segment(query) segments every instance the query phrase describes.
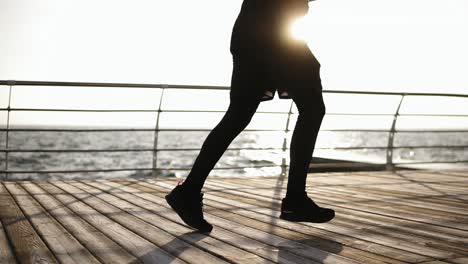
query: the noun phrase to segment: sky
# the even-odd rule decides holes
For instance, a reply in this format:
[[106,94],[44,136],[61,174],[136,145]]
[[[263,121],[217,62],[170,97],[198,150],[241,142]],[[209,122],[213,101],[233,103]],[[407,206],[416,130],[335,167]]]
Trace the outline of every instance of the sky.
[[[60,81],[154,83],[229,86],[231,77],[232,61],[229,46],[232,27],[240,9],[242,0],[178,0],[79,0],[0,0],[0,79]],[[298,25],[295,32],[302,36],[322,65],[321,73],[324,89],[333,90],[353,90],[452,93],[468,94],[468,33],[468,0],[318,0],[310,3],[310,12]],[[44,106],[64,98],[75,101],[78,97],[65,94],[40,100]],[[25,99],[15,96],[13,102],[18,105],[34,105],[38,98],[25,95]],[[132,90],[132,97],[137,106],[146,96]],[[94,96],[102,96],[103,92],[96,90]],[[5,102],[5,88],[0,94]]]
[[[214,85],[229,85],[232,66],[229,43],[232,26],[240,8],[241,0],[220,1],[216,0],[180,1],[154,0],[76,0],[0,0],[0,79],[158,83]],[[322,77],[325,89],[443,92],[468,93],[468,49],[468,0],[319,0],[310,3],[310,10],[303,34],[313,52],[322,64]]]

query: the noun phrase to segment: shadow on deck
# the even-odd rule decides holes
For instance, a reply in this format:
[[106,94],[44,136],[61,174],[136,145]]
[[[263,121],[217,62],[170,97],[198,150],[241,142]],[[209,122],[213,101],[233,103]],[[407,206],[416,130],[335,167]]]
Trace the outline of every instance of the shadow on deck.
[[108,180],[0,182],[0,263],[135,263],[468,263],[468,171],[401,170],[394,172],[385,171],[334,173],[313,173],[308,176],[308,193],[318,204],[335,209],[338,214],[334,220],[325,224],[295,223],[278,219],[281,200],[285,193],[286,179],[275,177],[224,178],[210,177],[205,186],[204,210],[206,219],[215,226],[209,236],[195,232],[183,224],[165,202],[164,195],[176,185],[177,179],[130,179]]
[[354,171],[352,172],[359,171],[381,171],[386,170],[386,164],[375,164],[363,162],[359,162],[346,160],[340,160],[334,159],[313,157],[312,161],[309,168],[309,172],[347,172]]

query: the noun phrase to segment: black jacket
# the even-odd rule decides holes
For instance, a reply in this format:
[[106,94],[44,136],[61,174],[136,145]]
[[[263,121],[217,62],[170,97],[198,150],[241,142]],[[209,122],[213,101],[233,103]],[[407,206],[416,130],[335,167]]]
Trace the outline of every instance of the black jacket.
[[297,17],[305,15],[308,11],[308,0],[244,0],[240,12],[233,29],[231,41],[231,51],[235,52],[240,49],[247,47],[254,47],[263,48],[266,46],[278,45],[283,41],[288,39],[288,27],[290,22]]
[[298,17],[305,15],[308,11],[308,0],[244,0],[239,14],[233,28],[230,49],[233,56],[233,73],[231,85],[231,96],[254,97],[269,100],[273,98],[275,91],[279,91],[280,98],[291,98],[292,93],[300,94],[308,89],[321,90],[321,84],[319,74],[320,65],[309,49],[305,42],[293,40],[289,34],[289,27],[291,22]]

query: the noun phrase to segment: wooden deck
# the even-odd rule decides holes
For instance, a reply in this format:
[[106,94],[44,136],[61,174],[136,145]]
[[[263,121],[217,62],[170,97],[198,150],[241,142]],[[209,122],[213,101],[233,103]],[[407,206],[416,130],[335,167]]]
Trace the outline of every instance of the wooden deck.
[[308,176],[308,193],[318,204],[336,209],[337,217],[327,224],[294,223],[278,219],[280,203],[285,191],[286,181],[280,178],[209,178],[205,186],[204,210],[207,220],[215,225],[210,235],[204,235],[187,228],[169,208],[163,197],[176,183],[176,179],[140,180],[109,180],[30,182],[0,182],[0,263],[233,263],[468,263],[468,172],[452,171],[399,171],[395,173],[389,172],[316,173]]

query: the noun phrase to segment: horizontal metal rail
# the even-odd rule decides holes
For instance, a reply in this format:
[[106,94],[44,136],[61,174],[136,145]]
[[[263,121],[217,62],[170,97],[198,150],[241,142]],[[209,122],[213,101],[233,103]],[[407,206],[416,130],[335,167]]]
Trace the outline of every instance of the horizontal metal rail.
[[[154,113],[158,112],[179,113],[223,113],[226,111],[218,110],[168,110],[146,109],[137,110],[119,109],[102,109],[104,110],[96,109],[44,109],[36,108],[38,109],[30,108],[10,108],[9,111],[45,112],[105,112],[128,112],[132,113],[132,112],[136,113],[140,112],[142,113],[147,112]],[[256,113],[269,114],[286,114],[289,112],[277,112],[259,111]],[[2,110],[7,110],[6,108]]]
[[105,83],[83,82],[67,82],[45,81],[28,81],[6,80],[0,80],[0,85],[15,86],[47,86],[80,87],[89,87],[94,88],[98,87],[105,88],[147,88],[152,89],[156,88],[165,89],[184,89],[207,90],[228,90],[229,88],[225,86],[211,86],[189,85],[179,85],[157,84],[147,84],[125,83]]
[[[154,168],[118,168],[116,169],[101,169],[79,170],[81,169],[75,170],[37,170],[33,171],[25,170],[0,170],[0,173],[12,173],[21,174],[36,173],[40,174],[57,173],[87,173],[110,172],[117,172],[140,171],[154,171]],[[214,170],[232,170],[250,168],[278,167],[281,165],[279,164],[265,164],[261,165],[250,165],[247,167],[243,166],[231,167],[215,167]],[[158,170],[168,170],[168,171],[172,170],[177,171],[177,170],[182,171],[191,169],[191,167],[158,167]]]
[[[105,83],[83,82],[68,82],[46,81],[32,81],[10,80],[0,80],[0,85],[15,86],[52,86],[75,87],[97,87],[120,88],[150,88],[173,89],[185,89],[208,90],[229,90],[229,86],[213,86],[191,85],[180,85],[158,84],[148,84],[126,83]],[[408,96],[416,96],[457,97],[468,98],[468,94],[438,93],[426,93],[404,92],[384,92],[362,91],[336,90],[330,90],[324,89],[323,93],[344,94],[353,94],[376,95],[395,95],[399,96],[403,95]]]
[[[161,148],[157,149],[149,148],[133,148],[128,149],[0,149],[0,152],[19,153],[88,153],[111,152],[151,152],[155,151],[162,152],[190,151],[197,151],[201,149],[197,148]],[[394,149],[461,149],[468,148],[468,145],[431,145],[427,146],[394,146]],[[358,147],[317,147],[314,149],[321,150],[357,150],[380,149],[387,149],[387,146],[362,146]],[[245,147],[243,148],[229,148],[225,151],[231,151],[250,150],[255,151],[278,150],[283,150],[282,147],[272,148],[253,148]],[[286,149],[290,149],[287,146]]]
[[[103,113],[112,113],[116,112],[133,113],[154,113],[158,112],[177,113],[224,113],[224,110],[173,110],[141,109],[137,110],[127,109],[54,109],[32,108],[0,108],[0,111],[7,111],[30,112],[88,112],[92,113],[96,112]],[[405,114],[401,114],[398,116],[417,117],[464,117],[462,118],[468,117],[468,114]],[[334,116],[394,116],[394,114],[384,114],[362,113],[327,113],[327,115]],[[289,113],[286,111],[259,111],[255,113],[264,114],[279,114],[283,115]],[[292,115],[297,115],[298,113],[293,112]]]
[[[211,129],[157,129],[159,130],[151,129],[147,129],[113,128],[109,129],[105,128],[99,129],[92,128],[88,129],[73,129],[75,128],[68,129],[56,128],[58,129],[49,128],[51,129],[29,128],[20,128],[4,129],[3,127],[0,131],[25,132],[205,132],[213,130]],[[458,130],[454,129],[448,130],[437,130],[433,129],[429,130],[415,129],[411,130],[407,129],[397,131],[394,133],[468,133],[468,130]],[[386,133],[390,132],[386,129],[322,129],[319,131],[328,132],[358,132],[381,133]],[[285,130],[280,129],[246,129],[242,131],[249,132],[281,132]],[[292,131],[289,128],[288,131]]]
[[401,162],[394,162],[395,165],[411,165],[428,164],[455,164],[464,163],[468,163],[468,160],[453,160],[451,161],[419,161]]
[[[33,170],[35,171],[27,170],[0,170],[0,173],[15,174],[51,174],[56,173],[56,174],[79,173],[89,173],[116,172],[149,171],[154,171],[154,168],[119,168],[115,169],[90,169],[86,170],[82,169],[68,170]],[[468,160],[457,160],[453,161],[428,161],[406,162],[394,162],[395,165],[413,165],[436,164],[451,164],[468,163]],[[248,167],[244,166],[230,167],[216,167],[212,170],[239,170],[247,168],[257,168],[274,167],[278,167],[282,164],[263,164],[261,165],[249,165]],[[191,170],[191,167],[158,167],[158,170],[175,171],[184,171]],[[373,165],[386,165],[383,163],[376,163]]]
[[[27,152],[25,153],[32,152],[38,153],[45,152],[43,153],[50,152],[61,152],[65,153],[84,152],[84,153],[89,152],[150,152],[157,151],[161,152],[168,151],[172,152],[173,151],[197,151],[201,149],[197,148],[161,148],[157,149],[149,148],[138,148],[134,149],[7,149],[0,149],[0,152],[5,152],[16,153]],[[253,150],[280,150],[283,148],[228,148],[227,151]]]
[[[208,132],[213,129],[184,129],[172,128],[160,129],[158,124],[155,128],[103,128],[91,127],[87,128],[79,127],[74,128],[52,127],[23,127],[11,128],[10,119],[10,112],[76,112],[99,113],[156,113],[159,124],[159,114],[164,113],[225,113],[220,110],[161,109],[162,97],[159,106],[154,109],[74,109],[22,108],[15,108],[11,106],[12,87],[17,86],[31,86],[107,88],[138,88],[159,89],[163,90],[174,89],[213,90],[230,90],[225,86],[174,85],[162,84],[110,83],[78,82],[21,81],[11,80],[0,80],[0,85],[9,86],[9,100],[8,107],[0,109],[7,112],[7,128],[0,128],[0,132],[6,132],[6,144],[4,149],[0,148],[0,152],[5,152],[5,169],[0,171],[6,175],[16,173],[20,174],[35,173],[78,173],[136,171],[177,170],[187,170],[191,168],[157,167],[157,153],[167,151],[197,151],[201,148],[157,148],[157,135],[162,132]],[[153,152],[154,162],[152,168],[118,168],[83,170],[45,170],[39,171],[13,170],[8,167],[8,153],[99,153],[103,152]],[[19,132],[81,132],[85,133],[96,132],[155,132],[155,144],[154,148],[88,149],[21,149],[11,148],[8,143],[10,134]],[[315,149],[326,150],[387,150],[387,165],[401,165],[439,163],[464,163],[468,162],[463,160],[441,161],[418,161],[397,163],[393,161],[392,150],[401,149],[467,149],[468,145],[434,145],[394,146],[393,138],[396,133],[468,133],[467,129],[395,129],[395,123],[399,117],[444,117],[467,118],[468,114],[430,114],[426,113],[410,114],[403,114],[398,111],[395,113],[327,113],[328,116],[384,116],[393,117],[393,126],[391,130],[387,129],[324,129],[320,131],[335,132],[343,132],[388,133],[390,138],[387,146],[362,146],[340,147],[319,147]],[[406,97],[413,96],[468,98],[468,94],[379,92],[361,91],[324,90],[323,93],[337,94],[400,96],[400,107]],[[250,150],[261,151],[273,150],[285,152],[289,149],[283,141],[283,147],[233,148],[227,148],[228,151]],[[287,166],[283,158],[283,163],[274,165],[268,164],[263,165],[230,167],[218,167],[213,169],[239,169],[263,167],[275,167],[282,166],[282,174]],[[288,111],[260,111],[256,113],[264,114],[287,115],[287,123],[289,124],[290,118],[298,113],[292,112],[292,101]],[[244,132],[284,132],[284,141],[290,131],[289,125],[284,129],[245,129]]]

